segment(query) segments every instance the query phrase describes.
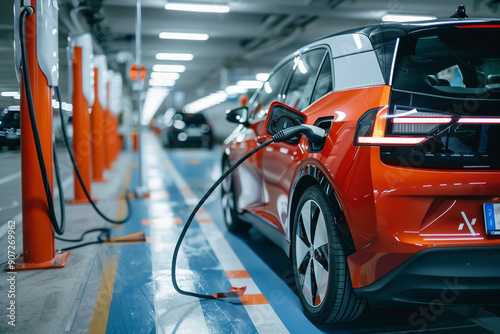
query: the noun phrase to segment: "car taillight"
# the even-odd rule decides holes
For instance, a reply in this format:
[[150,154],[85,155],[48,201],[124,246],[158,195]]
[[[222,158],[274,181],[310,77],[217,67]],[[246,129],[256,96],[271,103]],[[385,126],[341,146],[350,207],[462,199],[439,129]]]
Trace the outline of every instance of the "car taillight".
[[380,108],[370,110],[362,117],[358,123],[355,139],[355,145],[381,146],[382,145],[416,145],[424,142],[434,130],[443,124],[451,122],[452,117],[444,117],[440,114],[425,112],[420,112],[415,109],[407,109],[395,108],[393,113],[389,113],[389,107],[385,106]]
[[447,131],[455,124],[500,124],[500,117],[477,117],[452,115],[437,111],[421,108],[417,108],[401,106],[391,106],[391,110],[386,106],[370,110],[363,115],[358,122],[354,141],[354,145],[383,146],[416,145],[420,144],[433,137]]

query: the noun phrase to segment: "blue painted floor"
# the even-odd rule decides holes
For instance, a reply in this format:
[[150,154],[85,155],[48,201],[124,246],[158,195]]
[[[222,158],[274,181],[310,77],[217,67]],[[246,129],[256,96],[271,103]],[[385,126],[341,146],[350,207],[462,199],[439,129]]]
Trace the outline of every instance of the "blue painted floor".
[[[304,316],[295,290],[290,263],[283,252],[254,228],[244,235],[232,235],[224,226],[220,204],[220,193],[216,191],[198,213],[182,245],[177,266],[177,277],[180,288],[199,293],[212,293],[229,290],[231,286],[248,286],[244,297],[224,300],[203,300],[178,294],[172,286],[171,277],[172,252],[182,227],[198,200],[220,175],[220,147],[209,150],[192,149],[166,150],[160,147],[157,138],[151,133],[143,134],[143,183],[148,197],[132,200],[133,213],[129,223],[113,228],[112,238],[143,231],[147,238],[146,242],[136,243],[103,244],[96,248],[94,261],[88,274],[76,314],[67,333],[328,333],[419,333],[426,330],[436,333],[492,333],[490,325],[499,319],[493,315],[487,325],[481,323],[481,314],[465,317],[460,309],[447,309],[434,317],[423,322],[412,322],[418,309],[370,309],[356,322],[338,325],[315,325]],[[132,190],[138,186],[137,156],[127,187]]]
[[[134,200],[133,205],[133,216],[130,222],[115,230],[117,234],[126,234],[144,231],[149,240],[145,243],[102,247],[117,248],[115,253],[119,257],[105,333],[321,333],[379,333],[420,332],[425,329],[443,333],[475,332],[480,333],[490,333],[475,322],[459,315],[455,311],[447,310],[431,321],[413,323],[409,320],[416,310],[382,309],[369,310],[359,321],[340,325],[314,325],[303,315],[300,303],[295,291],[290,263],[284,253],[257,231],[252,229],[248,234],[235,236],[229,233],[224,226],[218,191],[212,195],[196,218],[187,234],[180,253],[177,272],[179,285],[183,289],[199,293],[209,293],[227,291],[236,280],[231,278],[232,272],[245,273],[240,281],[250,286],[249,295],[256,296],[253,302],[233,298],[226,300],[200,300],[178,294],[171,285],[171,260],[173,249],[183,225],[197,201],[220,175],[220,147],[209,151],[195,149],[163,150],[152,134],[146,134],[143,152],[143,182],[150,198]],[[222,240],[228,246],[236,259],[226,259],[224,248],[218,249]],[[138,184],[137,167],[132,175],[130,188]]]

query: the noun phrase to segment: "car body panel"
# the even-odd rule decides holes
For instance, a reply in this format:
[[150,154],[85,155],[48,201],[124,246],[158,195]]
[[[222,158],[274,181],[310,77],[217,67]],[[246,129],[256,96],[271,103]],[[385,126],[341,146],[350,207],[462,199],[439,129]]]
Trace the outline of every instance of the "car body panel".
[[[382,154],[387,146],[374,144],[363,146],[356,142],[359,122],[365,116],[372,114],[383,119],[384,124],[391,123],[399,104],[411,106],[417,114],[429,104],[438,111],[427,112],[430,117],[444,113],[456,123],[459,117],[479,116],[499,117],[497,107],[500,100],[490,97],[498,93],[496,72],[484,78],[489,87],[479,88],[466,86],[460,87],[428,87],[422,92],[394,88],[393,79],[398,68],[400,40],[405,43],[415,36],[431,36],[435,32],[447,34],[443,40],[452,46],[459,44],[449,36],[461,27],[470,29],[491,27],[500,31],[500,20],[449,20],[402,24],[385,24],[352,30],[314,42],[283,59],[276,68],[298,63],[303,55],[322,48],[332,65],[332,90],[301,110],[295,110],[305,116],[306,124],[314,125],[323,120],[330,121],[326,142],[320,150],[314,150],[304,135],[297,144],[277,143],[268,146],[242,165],[242,171],[236,171],[239,212],[249,212],[265,226],[264,233],[289,253],[293,218],[298,200],[307,187],[313,184],[320,184],[334,209],[351,277],[352,287],[365,296],[388,300],[410,300],[416,298],[411,289],[423,289],[431,295],[440,289],[438,276],[442,271],[436,261],[425,270],[425,259],[450,257],[449,272],[470,281],[474,276],[488,271],[488,256],[494,259],[500,256],[500,237],[486,234],[483,203],[500,203],[500,175],[494,155],[491,165],[457,164],[447,168],[447,157],[436,163],[425,165],[414,159],[396,153],[388,159]],[[271,138],[264,130],[264,114],[239,127],[225,142],[228,157],[233,163],[259,144]],[[275,101],[285,102],[293,72],[289,72],[275,96]],[[477,130],[472,127],[455,126],[455,141],[461,132],[470,137]],[[250,101],[250,113],[259,114],[258,93]],[[424,273],[420,282],[410,270],[414,262]],[[467,256],[477,273],[468,270],[468,262],[454,258],[453,254]],[[485,157],[491,156],[491,144],[499,136],[492,132]],[[466,154],[440,152],[443,156],[466,157],[469,151],[465,150]],[[500,291],[500,277],[494,276],[497,284],[489,288]],[[382,290],[398,291],[399,297],[384,294]],[[495,126],[482,126],[481,141],[490,128]],[[402,285],[392,290],[387,288],[392,281]],[[405,276],[413,278],[408,287],[404,286]],[[457,100],[467,111],[456,110]],[[389,110],[389,116],[384,116],[383,109]],[[384,125],[382,136],[388,134]],[[410,137],[414,128],[408,126]],[[472,63],[464,61],[462,67]],[[459,144],[469,144],[458,139]],[[465,95],[473,91],[477,95]]]
[[[258,152],[247,159],[235,172],[237,203],[237,207],[240,211],[244,210],[258,214],[262,213],[264,199],[262,174],[261,169],[262,160],[261,156],[262,152]],[[263,133],[263,122],[257,122],[246,127],[241,125],[236,128],[225,141],[226,146],[230,152],[229,158],[231,162],[235,162],[244,156],[248,152],[257,147],[259,143],[257,133]]]

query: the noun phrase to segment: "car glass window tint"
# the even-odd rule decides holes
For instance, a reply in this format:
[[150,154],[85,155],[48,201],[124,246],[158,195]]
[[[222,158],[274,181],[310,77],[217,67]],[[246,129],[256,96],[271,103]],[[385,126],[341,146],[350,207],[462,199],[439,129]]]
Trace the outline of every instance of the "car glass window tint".
[[332,91],[333,87],[332,70],[330,57],[327,55],[325,59],[318,77],[312,101],[313,102],[317,100],[329,92]]
[[267,114],[269,107],[273,101],[279,100],[281,89],[291,69],[292,62],[290,61],[284,65],[274,72],[267,81],[266,81],[251,105],[252,113],[252,118],[259,119],[265,118]]
[[294,71],[289,85],[284,103],[293,108],[298,110],[302,110],[308,106],[310,101],[319,68],[324,57],[325,51],[324,49],[317,49],[295,57],[293,61],[293,69]]

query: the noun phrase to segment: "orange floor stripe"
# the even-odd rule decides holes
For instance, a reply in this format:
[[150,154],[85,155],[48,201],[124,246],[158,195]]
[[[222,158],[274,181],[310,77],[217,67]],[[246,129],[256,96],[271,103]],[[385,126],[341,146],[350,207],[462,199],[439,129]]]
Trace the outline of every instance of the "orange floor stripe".
[[164,217],[160,218],[144,219],[141,220],[141,224],[145,226],[154,225],[160,225],[165,224],[163,225],[172,224],[182,224],[183,220],[181,218],[177,217]]
[[197,219],[198,223],[213,223],[213,220],[208,218],[204,218],[206,219]]
[[198,165],[202,163],[202,160],[200,159],[191,159],[184,161],[188,164],[193,165]]
[[246,295],[240,296],[240,299],[243,305],[259,305],[268,304],[268,302],[266,298],[265,298],[263,294],[253,294],[251,295]]
[[164,191],[152,191],[154,192],[146,193],[144,196],[144,198],[149,199],[160,199],[169,198],[170,196],[170,194],[168,192]]
[[180,192],[185,196],[193,196],[194,194],[190,188],[188,187],[183,187],[179,188]]
[[228,279],[243,278],[250,278],[250,277],[249,273],[245,270],[233,270],[231,271],[225,271],[225,273]]

